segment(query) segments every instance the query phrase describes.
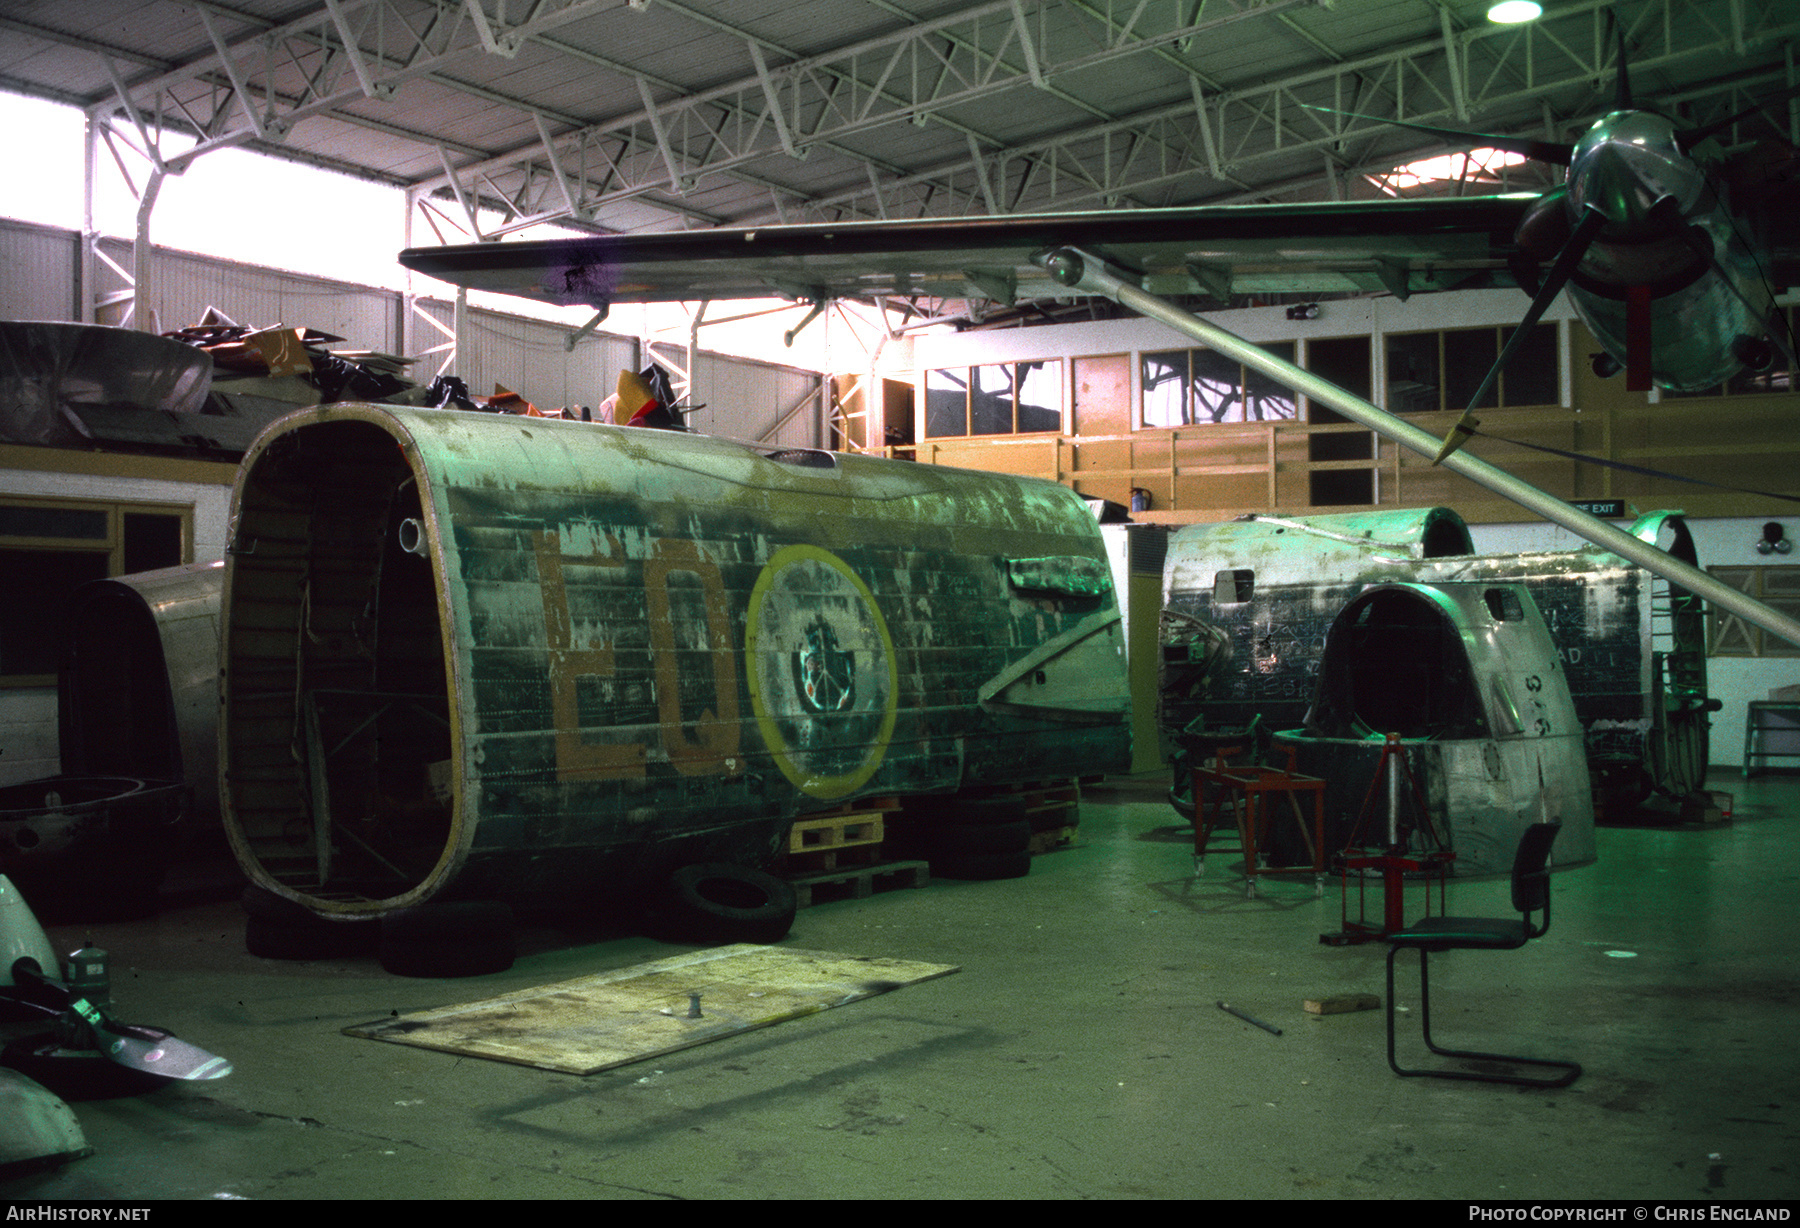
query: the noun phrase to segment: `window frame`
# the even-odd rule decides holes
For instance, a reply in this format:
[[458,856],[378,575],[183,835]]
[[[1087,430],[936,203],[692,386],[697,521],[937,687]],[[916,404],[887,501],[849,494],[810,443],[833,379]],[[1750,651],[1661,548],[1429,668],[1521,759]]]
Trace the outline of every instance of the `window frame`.
[[[1453,386],[1466,384],[1470,396],[1504,348],[1515,324],[1471,325],[1457,328],[1397,330],[1382,333],[1383,365],[1382,380],[1383,406],[1391,413],[1408,415],[1443,412],[1460,412],[1472,408],[1488,410],[1563,407],[1564,329],[1559,321],[1539,321],[1532,328],[1549,330],[1555,361],[1550,367],[1554,389],[1551,400],[1511,401],[1508,396],[1508,371],[1502,371],[1486,395],[1493,401],[1471,406],[1452,396]],[[1436,406],[1409,408],[1395,404],[1393,345],[1395,341],[1434,336]],[[1448,353],[1450,338],[1484,333],[1491,334],[1492,350],[1478,372],[1452,360]],[[1453,378],[1449,373],[1453,370],[1463,371],[1464,376]],[[1513,362],[1524,362],[1522,350]]]
[[[1706,653],[1708,659],[1792,659],[1800,656],[1800,646],[1795,646],[1709,603],[1707,608]],[[1800,616],[1800,564],[1747,564],[1709,566],[1706,571],[1715,578],[1790,616]],[[1720,646],[1728,632],[1733,636],[1729,647]],[[1771,573],[1776,573],[1777,582],[1770,586]]]
[[[1257,426],[1272,423],[1304,423],[1303,396],[1296,391],[1229,357],[1204,345],[1174,349],[1140,350],[1136,352],[1136,402],[1133,430],[1178,430],[1193,427]],[[1209,354],[1236,368],[1238,378],[1234,386],[1239,416],[1220,419],[1191,418],[1195,408],[1195,388],[1201,381],[1196,375],[1195,354]],[[1148,421],[1146,365],[1151,359],[1165,360],[1178,354],[1185,359],[1185,372],[1175,372],[1174,377],[1179,384],[1182,422]],[[1245,417],[1253,393],[1260,393],[1270,387],[1284,394],[1291,412],[1286,416]],[[1298,339],[1283,339],[1255,344],[1290,362],[1298,362],[1302,347]]]
[[[126,516],[145,515],[175,518],[178,522],[178,565],[192,563],[195,510],[193,503],[184,503],[98,498],[92,499],[0,494],[0,509],[14,508],[55,512],[96,512],[105,515],[105,531],[99,536],[58,536],[54,534],[20,534],[4,532],[0,523],[0,550],[60,555],[85,554],[105,557],[104,579],[126,574]],[[0,673],[0,690],[52,686],[57,682],[55,673]]]
[[[1038,435],[1065,435],[1069,429],[1070,401],[1068,382],[1069,359],[1058,358],[1020,359],[964,366],[927,368],[923,373],[922,386],[924,407],[921,436],[923,440],[984,439]],[[973,411],[975,391],[982,386],[983,374],[1006,369],[1006,380],[1010,388],[1010,429],[974,431]],[[1031,383],[1035,389],[1047,383],[1055,388],[1057,424],[1054,428],[1022,428],[1021,423],[1021,370],[1038,367],[1043,372]],[[953,385],[960,380],[962,431],[958,433],[941,433],[933,431],[934,397],[954,396],[954,389],[943,387],[940,381],[945,375]],[[1027,404],[1024,408],[1045,409],[1050,407]]]

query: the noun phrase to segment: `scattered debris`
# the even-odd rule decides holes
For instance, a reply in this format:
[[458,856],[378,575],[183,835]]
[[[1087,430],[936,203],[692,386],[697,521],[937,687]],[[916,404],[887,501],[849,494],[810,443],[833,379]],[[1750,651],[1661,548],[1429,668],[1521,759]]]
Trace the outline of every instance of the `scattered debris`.
[[1242,1020],[1278,1036],[1282,1035],[1281,1029],[1233,1007],[1221,1000],[1217,1004],[1220,1009]]
[[344,338],[306,327],[275,326],[258,328],[241,325],[210,306],[197,324],[162,334],[205,352],[213,362],[213,396],[227,398],[249,397],[301,406],[346,401],[417,400],[421,392],[403,373],[414,360],[370,350],[342,347]]
[[1315,1015],[1326,1015],[1379,1009],[1382,1001],[1379,995],[1363,993],[1334,996],[1320,999],[1307,999],[1302,1002],[1303,1011]]

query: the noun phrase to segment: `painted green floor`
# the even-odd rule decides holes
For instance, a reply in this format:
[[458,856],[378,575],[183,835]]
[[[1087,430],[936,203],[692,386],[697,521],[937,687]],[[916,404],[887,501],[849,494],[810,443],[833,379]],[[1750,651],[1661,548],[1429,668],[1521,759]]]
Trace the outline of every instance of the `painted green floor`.
[[[1078,846],[1038,858],[1028,879],[988,884],[942,883],[804,910],[788,942],[807,948],[962,965],[961,974],[587,1079],[342,1036],[341,1027],[666,957],[674,947],[531,928],[511,972],[464,982],[387,976],[375,962],[282,964],[246,955],[234,891],[186,903],[147,923],[51,931],[60,948],[90,940],[112,951],[121,1016],[158,1024],[235,1061],[230,1078],[76,1108],[95,1155],[52,1175],[0,1186],[10,1198],[897,1198],[1556,1198],[1755,1199],[1800,1197],[1800,780],[1723,775],[1712,783],[1738,797],[1727,825],[1604,827],[1595,866],[1557,875],[1554,929],[1521,953],[1454,952],[1433,962],[1439,1041],[1577,1058],[1588,1071],[1570,1090],[1551,1092],[1397,1078],[1387,1069],[1380,1012],[1315,1018],[1300,1010],[1305,998],[1383,989],[1383,948],[1321,946],[1319,934],[1339,927],[1339,893],[1287,882],[1249,901],[1216,857],[1196,883],[1184,835],[1149,781],[1090,787]],[[1453,886],[1452,912],[1505,912],[1503,883]],[[1221,998],[1284,1030],[1274,1036],[1218,1010]]]

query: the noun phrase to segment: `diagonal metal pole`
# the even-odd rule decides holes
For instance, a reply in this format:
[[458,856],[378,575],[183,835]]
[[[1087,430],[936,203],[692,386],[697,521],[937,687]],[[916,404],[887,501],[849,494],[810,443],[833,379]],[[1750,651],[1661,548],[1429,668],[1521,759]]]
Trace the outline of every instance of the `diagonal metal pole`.
[[[1222,328],[1180,309],[1122,278],[1098,259],[1071,248],[1060,248],[1034,258],[1060,283],[1078,291],[1100,295],[1195,339],[1202,344],[1264,374],[1425,457],[1434,457],[1442,443],[1437,437]],[[1586,513],[1491,464],[1458,451],[1443,459],[1440,465],[1697,595],[1702,599],[1796,646],[1800,646],[1800,620],[1793,619],[1623,530]]]

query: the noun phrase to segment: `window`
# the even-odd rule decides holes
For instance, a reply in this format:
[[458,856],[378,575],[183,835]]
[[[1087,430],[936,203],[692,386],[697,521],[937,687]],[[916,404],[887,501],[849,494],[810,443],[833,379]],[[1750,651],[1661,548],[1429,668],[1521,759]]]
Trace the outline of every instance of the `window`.
[[1059,359],[926,371],[926,436],[936,438],[1062,431],[1063,421],[1063,364]]
[[[1386,336],[1388,409],[1397,414],[1469,409],[1475,393],[1516,329],[1506,326]],[[1535,324],[1500,375],[1474,408],[1560,404],[1560,368],[1557,326],[1553,324]]]
[[[1173,427],[1198,424],[1237,423],[1297,419],[1297,399],[1292,389],[1213,350],[1194,349],[1143,353],[1141,362],[1142,408],[1141,425],[1148,427]],[[1293,341],[1260,346],[1276,356],[1293,361],[1296,350]]]
[[54,684],[60,640],[57,632],[66,600],[78,585],[92,580],[182,564],[191,556],[192,511],[188,507],[0,498],[0,653],[0,684],[37,686]]
[[[1800,657],[1800,649],[1748,623],[1736,616],[1708,605],[1708,655],[1719,657]],[[1745,567],[1711,567],[1707,569],[1715,578],[1754,597],[1789,617],[1800,617],[1800,566]]]
[[[1363,400],[1372,399],[1371,340],[1367,335],[1309,340],[1306,346],[1304,368]],[[1309,421],[1315,424],[1349,421],[1325,406],[1309,403]]]
[[1501,588],[1490,588],[1484,591],[1484,600],[1492,618],[1497,621],[1524,621],[1523,605],[1515,591]]
[[[1368,336],[1308,340],[1305,353],[1306,368],[1355,396],[1368,401],[1372,390],[1371,362],[1372,344]],[[1370,505],[1377,501],[1376,476],[1373,468],[1350,469],[1315,469],[1308,473],[1308,498],[1312,507]],[[1309,462],[1370,461],[1377,457],[1374,432],[1364,430],[1311,433],[1307,440]],[[1307,416],[1309,424],[1317,426],[1347,424],[1352,421],[1327,406],[1308,399]]]
[[1249,602],[1254,596],[1254,569],[1233,569],[1215,573],[1214,592],[1214,604],[1232,604]]

